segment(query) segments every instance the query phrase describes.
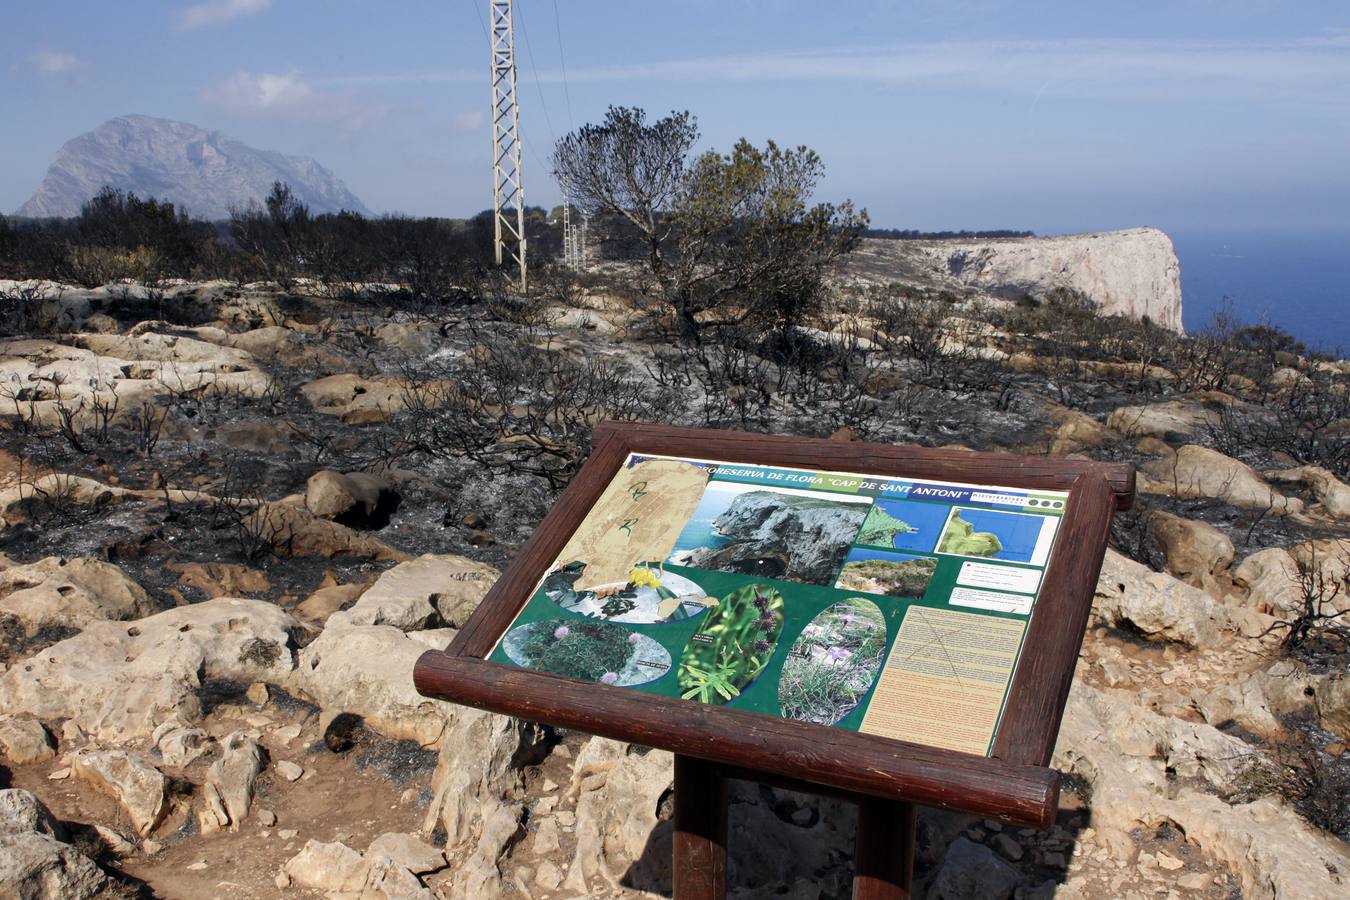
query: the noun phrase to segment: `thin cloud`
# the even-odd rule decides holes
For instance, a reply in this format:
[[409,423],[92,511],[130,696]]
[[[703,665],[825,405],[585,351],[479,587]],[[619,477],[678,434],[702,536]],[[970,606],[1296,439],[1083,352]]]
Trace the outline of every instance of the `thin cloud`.
[[471,132],[482,128],[486,121],[486,115],[480,111],[475,110],[463,112],[454,116],[452,120],[452,129],[457,132]]
[[[1197,97],[1268,97],[1340,105],[1350,96],[1350,32],[1328,30],[1317,36],[1277,41],[1215,41],[1107,39],[951,41],[796,52],[673,59],[623,65],[569,67],[565,77],[571,84],[643,81],[776,82],[842,80],[889,84],[920,84],[930,87],[978,87],[1033,97],[1056,96],[1101,99],[1193,99]],[[323,80],[327,84],[376,88],[407,84],[474,83],[482,74],[459,69],[342,76]],[[561,83],[565,74],[557,70],[539,70],[540,82]]]
[[43,77],[67,77],[75,75],[87,65],[76,56],[66,52],[38,50],[11,64],[10,69],[12,73],[28,73]]
[[228,113],[249,118],[275,118],[323,123],[336,123],[352,128],[365,127],[384,114],[388,107],[348,93],[324,90],[308,81],[298,69],[293,69],[280,73],[259,73],[240,71],[216,85],[203,90],[201,97],[204,102]]
[[267,9],[271,4],[271,0],[207,0],[181,10],[177,15],[177,30],[192,30],[227,23],[241,17],[258,13]]

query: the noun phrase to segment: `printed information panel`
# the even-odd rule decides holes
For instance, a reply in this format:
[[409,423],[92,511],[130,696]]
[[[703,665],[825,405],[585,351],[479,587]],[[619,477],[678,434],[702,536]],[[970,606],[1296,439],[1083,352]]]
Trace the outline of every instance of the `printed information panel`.
[[631,454],[488,658],[494,661],[579,679],[984,755],[992,746],[1024,637],[1067,503],[1068,494]]

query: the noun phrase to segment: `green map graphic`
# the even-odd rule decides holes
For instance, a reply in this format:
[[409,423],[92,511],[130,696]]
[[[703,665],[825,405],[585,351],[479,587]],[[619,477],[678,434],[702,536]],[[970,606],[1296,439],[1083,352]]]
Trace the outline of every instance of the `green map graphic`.
[[874,504],[863,524],[856,542],[876,546],[892,546],[895,535],[909,533],[916,530],[909,524],[888,514],[878,504]]
[[976,532],[972,524],[962,518],[959,513],[952,516],[938,548],[938,552],[963,555],[992,557],[1004,548],[995,534],[988,532]]

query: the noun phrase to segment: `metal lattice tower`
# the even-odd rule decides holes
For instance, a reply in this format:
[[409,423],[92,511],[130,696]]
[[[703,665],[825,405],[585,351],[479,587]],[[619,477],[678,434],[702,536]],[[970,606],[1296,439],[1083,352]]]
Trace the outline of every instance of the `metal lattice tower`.
[[584,216],[580,227],[573,222],[568,184],[564,180],[562,184],[563,252],[565,265],[577,270],[583,267],[585,259],[586,221]]
[[577,263],[575,256],[575,237],[571,217],[570,196],[565,180],[562,185],[563,252],[564,264],[574,268]]
[[526,290],[526,248],[518,105],[516,97],[516,76],[512,0],[489,0],[491,29],[492,70],[494,233],[496,265],[500,266],[508,258],[519,264],[520,290]]

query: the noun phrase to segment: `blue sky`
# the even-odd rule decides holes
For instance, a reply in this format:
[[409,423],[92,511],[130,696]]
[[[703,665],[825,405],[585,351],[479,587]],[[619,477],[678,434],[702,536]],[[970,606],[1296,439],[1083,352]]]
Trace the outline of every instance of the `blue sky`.
[[[517,0],[517,30],[527,201],[550,206],[559,196],[543,165],[555,137],[621,103],[659,112],[688,108],[700,117],[704,147],[728,148],[738,137],[810,145],[828,165],[823,199],[854,198],[882,226],[933,228],[1028,228],[1047,233],[1153,224],[1169,229],[1350,226],[1350,3],[1197,0],[1111,4],[1077,2],[689,0],[674,3]],[[488,205],[486,0],[404,0],[383,4],[320,0],[28,3],[5,0],[0,45],[0,119],[8,124],[0,155],[0,209],[13,210],[31,194],[60,144],[116,114],[139,113],[189,121],[259,146],[318,158],[374,210],[466,216]]]

